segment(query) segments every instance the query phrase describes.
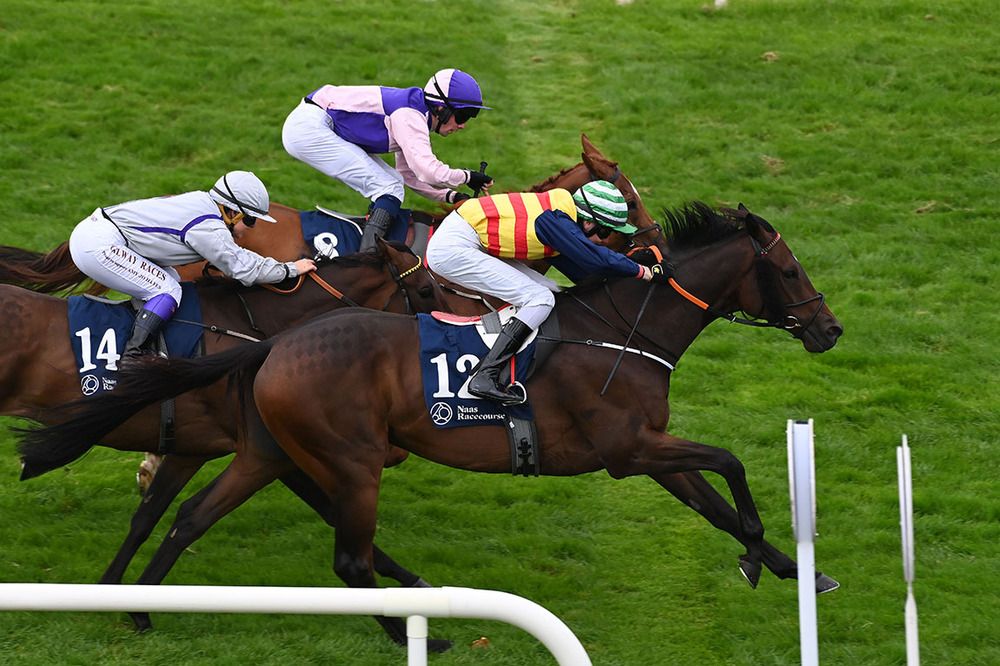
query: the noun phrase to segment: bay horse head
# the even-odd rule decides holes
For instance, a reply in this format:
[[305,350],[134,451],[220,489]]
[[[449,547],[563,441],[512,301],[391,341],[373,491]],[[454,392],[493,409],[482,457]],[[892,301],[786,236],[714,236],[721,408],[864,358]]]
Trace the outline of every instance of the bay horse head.
[[[816,290],[805,271],[778,231],[763,218],[751,212],[741,203],[737,209],[721,209],[718,214],[705,204],[696,202],[678,212],[666,211],[670,251],[679,268],[674,285],[686,298],[711,314],[736,323],[782,329],[801,341],[807,352],[822,352],[834,347],[844,328],[826,304],[824,294]],[[727,281],[711,302],[705,302],[682,287],[685,277],[695,272],[711,282],[713,272],[704,269],[722,263],[738,262],[742,278]],[[727,249],[724,259],[711,249],[727,245],[722,239],[733,239],[740,231],[743,239],[737,258]],[[712,292],[712,284],[701,284],[699,288]],[[721,276],[725,271],[719,270],[714,274]]]

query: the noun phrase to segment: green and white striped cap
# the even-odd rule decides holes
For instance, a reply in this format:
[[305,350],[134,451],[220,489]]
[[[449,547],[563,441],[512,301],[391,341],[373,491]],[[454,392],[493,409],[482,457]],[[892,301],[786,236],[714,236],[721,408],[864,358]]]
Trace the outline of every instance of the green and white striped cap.
[[637,231],[636,227],[627,223],[628,217],[628,209],[624,197],[612,183],[604,180],[596,180],[585,184],[573,194],[573,199],[577,209],[577,213],[579,221],[590,221],[613,229],[621,233],[632,234]]

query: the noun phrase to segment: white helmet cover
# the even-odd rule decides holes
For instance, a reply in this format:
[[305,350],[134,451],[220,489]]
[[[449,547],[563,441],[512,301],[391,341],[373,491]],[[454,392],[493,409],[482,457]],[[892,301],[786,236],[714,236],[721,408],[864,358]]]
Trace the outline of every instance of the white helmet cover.
[[276,223],[275,219],[268,214],[269,206],[269,195],[263,183],[254,173],[247,171],[231,171],[218,179],[209,193],[213,200],[231,210],[242,213],[247,217],[251,217],[269,222]]

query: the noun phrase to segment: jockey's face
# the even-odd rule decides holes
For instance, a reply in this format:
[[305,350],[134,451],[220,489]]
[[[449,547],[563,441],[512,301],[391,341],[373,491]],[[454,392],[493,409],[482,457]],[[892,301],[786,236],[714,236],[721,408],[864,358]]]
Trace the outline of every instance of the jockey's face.
[[454,115],[453,115],[447,120],[449,121],[439,124],[438,131],[439,135],[445,136],[463,129],[467,126],[463,123],[459,124]]
[[449,119],[445,122],[440,122],[441,114],[444,108],[432,109],[433,118],[432,123],[432,130],[443,136],[446,136],[465,128],[465,123],[457,120],[454,113],[449,114]]
[[620,241],[619,237],[623,235],[605,226],[596,224],[592,221],[582,221],[582,229],[585,235],[593,242],[598,245],[605,246],[612,245]]
[[251,227],[244,223],[242,213],[232,211],[229,209],[220,205],[220,209],[222,212],[223,221],[229,229],[234,239],[238,241]]

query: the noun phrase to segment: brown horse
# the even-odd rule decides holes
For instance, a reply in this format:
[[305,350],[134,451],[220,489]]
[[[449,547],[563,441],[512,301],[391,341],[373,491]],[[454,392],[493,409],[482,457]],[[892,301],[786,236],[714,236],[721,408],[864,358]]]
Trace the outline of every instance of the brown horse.
[[[244,288],[227,281],[211,280],[197,286],[204,319],[214,332],[205,334],[204,344],[207,352],[223,350],[251,339],[266,338],[325,311],[350,305],[359,305],[401,313],[447,308],[446,296],[413,253],[403,245],[380,243],[377,252],[322,262],[314,277],[299,278],[295,287],[284,292],[261,287]],[[6,285],[0,285],[0,310],[7,324],[6,343],[0,351],[0,414],[51,422],[51,407],[80,396],[80,376],[76,368],[68,334],[67,301]],[[128,564],[176,495],[207,461],[236,451],[237,422],[223,383],[177,400],[175,444],[132,520],[129,535],[100,582],[119,583]],[[156,451],[160,416],[154,409],[138,414],[102,440],[102,445],[124,451]],[[329,521],[328,499],[292,465],[280,479]],[[386,559],[380,562],[380,570],[408,585],[419,579]],[[407,454],[397,451],[392,460],[401,461]]]
[[[69,253],[67,241],[46,254],[8,246],[0,246],[0,284],[10,284],[45,293],[55,294],[71,291],[99,294],[107,291],[105,287],[94,283],[76,268]],[[530,191],[544,191],[555,188],[574,190],[591,180],[599,178],[614,182],[629,204],[629,222],[640,230],[638,240],[644,245],[657,244],[662,252],[667,251],[658,226],[645,207],[634,185],[618,168],[618,163],[610,160],[593,145],[585,134],[581,134],[582,161],[532,187]],[[272,202],[268,212],[277,220],[276,224],[259,223],[251,229],[237,225],[236,239],[239,244],[260,254],[273,257],[281,261],[289,261],[316,254],[317,250],[306,243],[301,226],[301,210]],[[178,268],[184,279],[193,280],[202,274],[205,266],[203,262]],[[479,314],[483,311],[476,304],[457,300],[452,304],[459,309],[456,314]],[[410,228],[407,244],[413,244],[415,228]]]
[[[536,416],[542,474],[568,476],[606,469],[615,479],[645,473],[747,548],[739,566],[752,586],[757,586],[762,563],[781,578],[795,578],[795,562],[763,539],[764,531],[739,460],[728,451],[667,434],[669,380],[673,365],[709,322],[717,318],[786,330],[812,353],[833,348],[843,329],[779,234],[766,221],[741,207],[722,216],[698,203],[670,217],[670,248],[678,276],[668,288],[626,279],[579,287],[557,297],[556,309],[562,333],[551,356],[526,383]],[[480,472],[510,472],[509,444],[502,427],[486,426],[440,430],[434,427],[420,391],[421,375],[418,350],[406,343],[418,336],[414,319],[356,310],[334,313],[263,343],[192,361],[152,361],[140,372],[125,373],[115,393],[69,407],[72,417],[66,423],[27,434],[20,448],[28,466],[80,440],[95,441],[134,410],[237,372],[251,388],[255,410],[247,410],[247,445],[263,449],[272,439],[334,500],[336,532],[334,570],[349,586],[373,587],[373,542],[380,475],[389,446],[398,446],[441,464]],[[179,521],[182,543],[165,543],[138,582],[155,583],[162,579],[159,561],[174,560],[193,530]],[[706,470],[723,476],[736,504],[735,511],[701,475]],[[401,620],[381,617],[380,622],[396,641],[406,635]],[[334,399],[322,387],[334,375],[342,389]],[[836,588],[836,582],[820,573],[815,584],[820,591]],[[629,348],[618,366],[613,349]],[[608,374],[615,374],[605,395],[599,395]],[[320,347],[330,337],[343,341],[341,345]],[[734,312],[750,313],[750,319],[734,316]]]

